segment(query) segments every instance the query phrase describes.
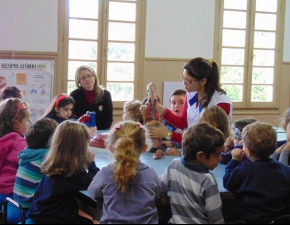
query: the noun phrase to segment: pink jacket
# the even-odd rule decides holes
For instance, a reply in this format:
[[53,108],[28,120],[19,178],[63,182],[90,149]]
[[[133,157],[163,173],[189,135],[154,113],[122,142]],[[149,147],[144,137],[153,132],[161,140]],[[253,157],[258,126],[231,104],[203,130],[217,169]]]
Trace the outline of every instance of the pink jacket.
[[0,194],[9,194],[13,193],[13,189],[19,162],[18,154],[27,147],[26,141],[22,136],[17,133],[13,132],[10,133],[0,138]]

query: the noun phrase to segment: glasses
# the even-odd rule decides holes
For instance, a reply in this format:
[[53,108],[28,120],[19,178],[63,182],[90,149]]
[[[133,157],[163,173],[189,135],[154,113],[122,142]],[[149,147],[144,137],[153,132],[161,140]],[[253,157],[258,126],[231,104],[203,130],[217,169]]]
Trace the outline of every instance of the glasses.
[[85,81],[86,79],[90,79],[88,80],[92,79],[93,75],[87,75],[89,76],[80,78],[80,81]]
[[185,84],[187,85],[191,85],[192,83],[197,81],[197,79],[193,80],[188,80],[184,78],[182,74],[180,74],[180,76]]
[[18,114],[19,114],[20,110],[24,110],[28,108],[27,104],[24,102],[17,102],[17,110],[15,116],[14,115],[13,119],[17,118]]

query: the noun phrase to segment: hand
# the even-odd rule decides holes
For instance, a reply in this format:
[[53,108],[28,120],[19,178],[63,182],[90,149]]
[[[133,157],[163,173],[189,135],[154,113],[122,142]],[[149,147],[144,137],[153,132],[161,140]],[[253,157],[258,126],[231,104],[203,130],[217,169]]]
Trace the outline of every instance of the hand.
[[[281,151],[284,149],[285,149],[284,147],[286,146],[286,143],[277,148],[275,151],[275,153],[279,155],[281,154]],[[289,142],[288,142],[289,143]],[[289,148],[288,149],[289,149]],[[290,151],[290,150],[289,151]]]
[[233,149],[231,153],[232,157],[232,159],[239,161],[241,161],[245,154],[242,149],[236,148],[237,149]]
[[147,127],[149,131],[150,138],[165,138],[168,132],[169,132],[167,128],[161,123],[159,121],[155,124],[157,124],[157,127],[153,127],[147,126]]
[[233,137],[228,137],[225,142],[224,145],[224,151],[227,152],[234,146],[234,141]]
[[87,155],[89,163],[93,162],[94,160],[95,162],[95,153],[93,153],[88,150],[88,154]]

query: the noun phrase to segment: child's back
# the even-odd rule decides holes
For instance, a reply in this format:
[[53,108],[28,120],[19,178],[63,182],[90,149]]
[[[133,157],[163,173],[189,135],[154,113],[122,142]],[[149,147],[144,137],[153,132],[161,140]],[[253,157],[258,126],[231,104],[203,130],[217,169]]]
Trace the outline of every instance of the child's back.
[[[235,196],[239,201],[241,203],[240,218],[250,223],[268,223],[275,218],[290,212],[290,168],[276,161],[269,158],[276,148],[277,140],[276,132],[272,125],[265,123],[255,122],[245,127],[242,132],[243,144],[243,151],[240,149],[234,149],[232,152],[232,159],[227,166],[223,180],[224,187],[235,194]],[[239,166],[239,162],[245,154],[254,163],[249,163]]]
[[97,200],[103,198],[103,215],[99,223],[112,223],[121,224],[125,223],[144,224],[158,224],[158,218],[157,209],[155,205],[155,201],[159,196],[161,191],[157,173],[153,168],[139,161],[139,156],[150,147],[146,144],[149,140],[146,136],[145,129],[138,123],[131,121],[125,121],[116,125],[110,133],[107,141],[108,147],[116,160],[114,163],[102,168],[94,178],[88,189],[90,197]]
[[47,154],[49,146],[50,145],[49,140],[51,136],[56,128],[58,124],[54,119],[43,118],[35,122],[28,130],[26,134],[26,140],[28,147],[18,154],[18,158],[20,159],[13,191],[14,200],[16,200],[21,206],[25,208],[29,208],[32,204],[32,200],[36,187],[41,179],[43,175],[40,168],[46,154]]
[[220,153],[223,151],[225,138],[221,131],[206,123],[202,123],[191,126],[188,130],[183,133],[182,144],[184,157],[173,160],[169,165],[161,177],[161,182],[162,192],[165,194],[170,191],[170,197],[172,217],[168,223],[183,224],[196,224],[223,223],[224,221],[222,213],[222,203],[215,178],[209,170],[213,170],[217,166],[220,159]]

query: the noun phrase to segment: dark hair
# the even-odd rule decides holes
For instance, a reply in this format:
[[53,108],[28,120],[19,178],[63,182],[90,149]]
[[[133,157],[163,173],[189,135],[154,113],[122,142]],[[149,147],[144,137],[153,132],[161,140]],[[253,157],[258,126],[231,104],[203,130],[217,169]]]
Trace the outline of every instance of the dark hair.
[[234,127],[240,130],[241,133],[246,125],[247,126],[249,124],[256,122],[258,122],[258,120],[254,118],[250,118],[251,117],[247,118],[243,118],[235,121],[234,123]]
[[[70,96],[66,94],[62,93],[62,94],[57,95],[52,101],[51,103],[44,114],[40,117],[43,118],[49,116],[49,117],[53,117],[57,115],[57,113],[54,108],[57,107],[57,108],[61,108],[66,106],[70,104],[75,105],[75,103],[74,99]],[[74,115],[71,116],[74,117]]]
[[218,91],[224,94],[226,94],[225,90],[221,88],[220,79],[220,75],[218,66],[215,61],[205,59],[201,57],[198,57],[191,60],[184,65],[183,69],[185,69],[190,76],[198,80],[205,78],[207,79],[207,81],[204,88],[204,96],[201,100],[203,108],[207,107],[215,91]]
[[186,95],[186,91],[182,89],[176,89],[171,95],[169,101],[170,103],[171,101],[171,97],[173,96],[177,96],[175,95],[180,96],[180,95],[185,96]]
[[26,133],[25,137],[28,147],[28,148],[32,149],[49,148],[50,146],[50,139],[56,128],[58,124],[55,120],[48,118],[44,118],[37,121],[29,127],[28,131]]
[[200,151],[204,152],[205,155],[207,159],[209,159],[211,154],[215,153],[217,149],[218,148],[224,145],[225,139],[225,137],[223,133],[218,129],[211,125],[207,123],[199,123],[188,128],[183,134],[182,139],[182,143],[183,155],[186,161],[187,160],[196,160],[196,154]]
[[0,99],[3,100],[7,99],[8,98],[17,98],[21,99],[22,97],[22,93],[20,89],[18,87],[14,86],[6,86],[1,92]]

